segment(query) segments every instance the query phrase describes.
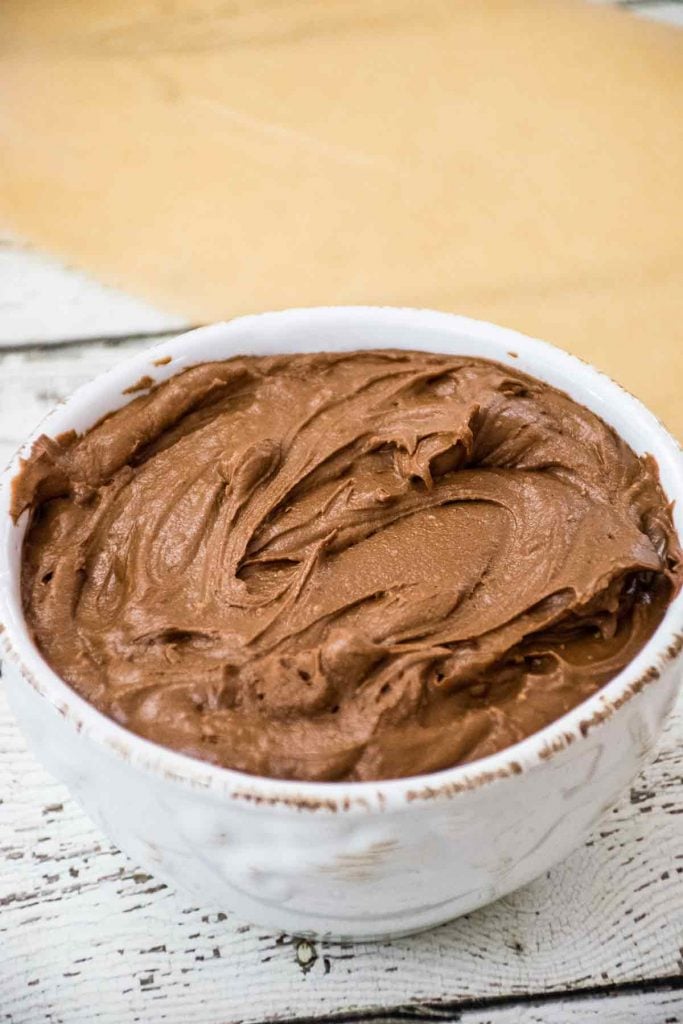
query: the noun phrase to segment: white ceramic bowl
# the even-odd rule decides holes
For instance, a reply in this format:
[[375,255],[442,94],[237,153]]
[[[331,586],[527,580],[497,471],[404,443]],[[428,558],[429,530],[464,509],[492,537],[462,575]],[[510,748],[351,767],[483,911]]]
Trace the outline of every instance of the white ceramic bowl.
[[[22,613],[19,588],[21,547],[27,516],[14,527],[8,515],[9,482],[17,471],[20,452],[2,477],[0,499],[0,610],[7,690],[17,716],[38,755],[110,837],[143,867],[192,893],[204,905],[228,910],[259,924],[296,933],[364,938],[403,934],[441,923],[493,900],[530,881],[576,847],[646,761],[674,699],[679,679],[683,624],[683,592],[674,600],[656,634],[633,662],[594,697],[530,738],[481,761],[425,776],[377,783],[300,783],[253,777],[198,761],[134,736],[82,700],[49,668],[30,639]],[[667,495],[674,500],[678,531],[683,533],[683,458],[675,441],[640,403],[594,369],[550,345],[495,326],[442,313],[406,309],[343,307],[293,310],[247,317],[190,332],[131,358],[78,391],[50,414],[23,449],[25,455],[38,433],[58,434],[73,427],[81,432],[129,398],[121,392],[147,373],[162,381],[188,365],[244,353],[258,354],[393,346],[486,357],[513,365],[562,389],[608,421],[637,452],[655,455]],[[166,366],[155,365],[165,355],[173,358]]]

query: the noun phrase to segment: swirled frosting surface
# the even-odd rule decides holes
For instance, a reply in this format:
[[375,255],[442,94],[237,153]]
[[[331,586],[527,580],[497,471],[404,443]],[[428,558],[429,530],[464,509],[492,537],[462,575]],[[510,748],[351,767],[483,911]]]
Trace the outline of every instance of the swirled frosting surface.
[[238,358],[196,366],[141,395],[82,435],[39,440],[14,485],[13,514],[32,510],[23,553],[23,598],[27,620],[44,658],[95,707],[142,736],[206,761],[265,776],[318,780],[368,780],[424,773],[476,759],[516,742],[574,707],[623,669],[652,634],[681,579],[680,551],[653,460],[636,456],[599,418],[558,391],[511,368],[477,359],[384,349],[338,354]]

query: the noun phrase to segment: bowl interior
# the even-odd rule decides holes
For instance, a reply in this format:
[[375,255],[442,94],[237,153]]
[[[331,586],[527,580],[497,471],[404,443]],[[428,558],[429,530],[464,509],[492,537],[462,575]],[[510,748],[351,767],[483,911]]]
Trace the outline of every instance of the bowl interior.
[[[146,374],[161,382],[187,366],[241,354],[268,354],[394,347],[487,358],[516,367],[563,390],[611,425],[638,454],[651,453],[657,460],[664,490],[674,503],[674,517],[679,535],[683,533],[683,457],[677,443],[641,403],[597,370],[553,346],[500,327],[444,313],[420,310],[365,307],[323,307],[249,316],[193,331],[162,343],[127,360],[83,387],[49,414],[11,462],[0,482],[0,620],[6,628],[6,639],[31,681],[59,707],[68,706],[88,733],[117,749],[123,743],[130,748],[130,756],[151,768],[170,769],[180,777],[229,792],[239,789],[316,794],[370,789],[386,798],[397,798],[410,786],[411,778],[379,783],[297,783],[255,778],[227,769],[213,767],[134,736],[84,702],[47,666],[30,639],[22,613],[19,586],[20,552],[28,515],[15,526],[8,515],[12,479],[36,437],[43,432],[53,436],[69,429],[86,430],[103,416],[131,400],[123,391]],[[540,751],[560,732],[574,731],[591,710],[614,700],[650,666],[656,663],[683,628],[683,592],[673,601],[662,624],[635,661],[590,700],[556,722],[518,744],[478,762],[421,777],[422,783],[439,784],[499,770],[514,760],[524,766],[537,763]],[[171,362],[157,364],[168,356]]]

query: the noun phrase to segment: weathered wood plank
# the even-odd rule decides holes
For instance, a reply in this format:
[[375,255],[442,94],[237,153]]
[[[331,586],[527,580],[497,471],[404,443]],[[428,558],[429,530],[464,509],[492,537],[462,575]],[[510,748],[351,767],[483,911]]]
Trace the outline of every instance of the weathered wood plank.
[[87,275],[64,266],[55,259],[37,253],[8,237],[0,237],[0,346],[57,342],[65,339],[140,334],[183,328],[184,321],[115,289],[106,287]]
[[0,350],[0,466],[4,467],[18,446],[54,405],[81,385],[112,366],[133,352],[149,347],[153,342],[139,338],[108,343],[96,342],[61,349],[4,351]]
[[683,28],[683,6],[679,0],[669,0],[669,2],[658,2],[658,0],[648,0],[648,2],[629,5],[639,15],[653,20]]
[[[595,997],[539,1003],[524,1003],[508,1007],[491,1007],[467,1010],[444,1024],[486,1024],[594,1024],[678,1024],[683,1021],[683,993],[675,991],[662,992],[645,992],[617,994],[606,997]],[[383,1024],[391,1024],[390,1019]]]

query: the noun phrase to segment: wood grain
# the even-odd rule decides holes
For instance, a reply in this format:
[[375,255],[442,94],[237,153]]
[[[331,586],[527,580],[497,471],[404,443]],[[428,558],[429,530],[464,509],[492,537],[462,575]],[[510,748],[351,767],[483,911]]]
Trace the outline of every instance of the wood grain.
[[15,238],[0,236],[0,346],[15,346],[56,343],[66,339],[121,336],[154,333],[165,330],[180,329],[188,325],[183,319],[157,309],[116,289],[106,287],[85,274],[69,269],[56,260],[22,245]]
[[58,402],[84,383],[134,352],[150,346],[152,342],[147,338],[137,338],[133,340],[116,340],[52,349],[0,350],[0,466],[4,467],[18,446],[30,432]]
[[670,992],[632,993],[600,998],[584,998],[554,1004],[546,1003],[538,1004],[522,1003],[515,1006],[501,1008],[491,1007],[466,1011],[457,1017],[458,1024],[593,1024],[679,1024],[683,1019],[683,997],[680,992]]

